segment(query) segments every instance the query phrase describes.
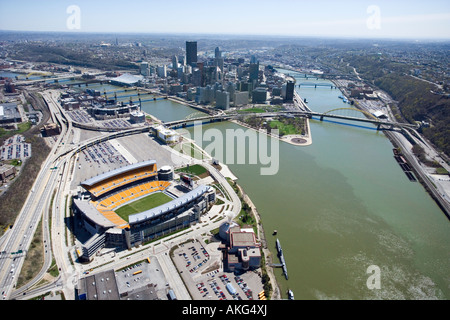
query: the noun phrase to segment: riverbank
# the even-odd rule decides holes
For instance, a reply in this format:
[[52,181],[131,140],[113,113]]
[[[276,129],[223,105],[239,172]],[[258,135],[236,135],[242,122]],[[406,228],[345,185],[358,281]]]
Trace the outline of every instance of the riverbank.
[[[261,278],[266,272],[272,289],[270,300],[280,300],[282,297],[279,285],[277,281],[271,265],[273,261],[272,255],[268,247],[261,218],[256,208],[256,207],[248,196],[244,191],[242,187],[235,182],[238,178],[233,173],[225,163],[220,163],[221,168],[219,172],[223,177],[228,178],[234,182],[239,191],[243,200],[248,204],[254,217],[255,217],[257,230],[257,238],[262,245],[261,249],[264,266],[261,266],[262,273]],[[163,146],[171,150],[171,152],[175,152],[188,159],[193,163],[201,165],[206,165],[205,161],[212,161],[212,157],[191,138],[183,136],[183,140],[190,144],[193,144],[195,148],[201,152],[202,158],[198,159],[194,158],[183,152],[183,153],[168,146]],[[179,142],[182,144],[186,142]]]
[[229,121],[246,128],[254,130],[262,134],[264,134],[270,137],[293,145],[302,146],[308,146],[312,144],[312,140],[310,128],[309,120],[310,119],[306,118],[307,134],[303,135],[298,134],[281,136],[269,133],[265,130],[260,128],[258,129],[251,126],[241,121],[237,120],[229,120]]
[[306,135],[286,135],[281,137],[280,140],[294,145],[304,146],[308,146],[312,144],[312,137],[310,127],[309,119],[307,118],[304,120],[306,121],[307,133]]
[[265,234],[262,222],[260,215],[257,210],[256,207],[248,196],[244,191],[242,187],[236,183],[236,186],[240,192],[244,201],[248,204],[254,217],[255,217],[258,233],[258,237],[261,243],[261,249],[263,253],[265,268],[271,284],[272,290],[271,300],[282,300],[281,290],[277,281],[271,265],[274,263],[272,254],[269,250]]

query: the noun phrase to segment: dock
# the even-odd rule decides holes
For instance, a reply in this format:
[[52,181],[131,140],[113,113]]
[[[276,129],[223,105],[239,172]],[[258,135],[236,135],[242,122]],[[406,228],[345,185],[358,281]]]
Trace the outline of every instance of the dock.
[[410,166],[406,161],[402,154],[396,149],[394,147],[393,151],[394,153],[394,157],[406,175],[410,181],[415,182],[413,181],[417,181],[414,175]]

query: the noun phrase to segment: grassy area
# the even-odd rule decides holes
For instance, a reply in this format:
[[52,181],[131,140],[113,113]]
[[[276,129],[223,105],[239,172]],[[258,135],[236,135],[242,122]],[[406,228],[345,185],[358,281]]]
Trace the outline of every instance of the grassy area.
[[436,167],[436,174],[443,175],[448,175],[449,173],[446,169],[442,167],[438,167],[437,169]]
[[272,129],[278,129],[280,134],[283,135],[300,134],[292,124],[286,124],[278,120],[274,120],[269,122],[269,124]]
[[207,169],[200,165],[196,164],[188,167],[181,168],[176,170],[176,172],[181,172],[198,176],[201,176],[207,173]]
[[161,192],[157,192],[141,199],[128,204],[123,206],[115,211],[121,218],[127,221],[129,215],[145,211],[156,207],[165,203],[169,202],[173,199]]
[[28,122],[23,122],[17,125],[18,129],[16,130],[5,130],[4,128],[0,128],[0,137],[8,138],[11,137],[16,134],[20,134],[28,130],[31,126],[31,122],[27,121]]
[[19,275],[17,284],[17,288],[19,288],[33,279],[39,272],[43,265],[44,261],[44,247],[43,238],[42,219],[37,227],[32,240],[30,246],[27,251],[26,256]]
[[277,120],[273,120],[268,123],[271,129],[278,129],[281,136],[286,135],[299,134],[304,135],[306,131],[306,122],[304,118],[300,117],[281,117]]

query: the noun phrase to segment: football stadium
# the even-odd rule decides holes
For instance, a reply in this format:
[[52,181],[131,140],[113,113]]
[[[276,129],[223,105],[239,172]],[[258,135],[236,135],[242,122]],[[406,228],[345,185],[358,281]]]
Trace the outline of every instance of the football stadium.
[[73,211],[76,218],[80,220],[91,237],[83,243],[82,248],[77,251],[80,261],[91,261],[99,250],[106,248],[128,249],[145,243],[175,231],[186,228],[199,221],[201,214],[209,210],[215,202],[215,191],[210,185],[195,185],[181,180],[177,182],[173,180],[173,171],[171,167],[163,166],[158,172],[156,161],[150,160],[123,167],[104,173],[81,182],[81,190],[73,200]]

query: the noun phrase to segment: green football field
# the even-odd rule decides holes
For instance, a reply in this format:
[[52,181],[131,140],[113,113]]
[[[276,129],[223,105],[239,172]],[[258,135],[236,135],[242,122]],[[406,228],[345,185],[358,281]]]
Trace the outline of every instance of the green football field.
[[137,213],[145,211],[171,201],[173,199],[165,194],[161,192],[157,192],[155,193],[125,205],[114,211],[123,219],[128,221],[128,216]]

